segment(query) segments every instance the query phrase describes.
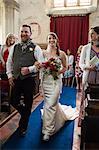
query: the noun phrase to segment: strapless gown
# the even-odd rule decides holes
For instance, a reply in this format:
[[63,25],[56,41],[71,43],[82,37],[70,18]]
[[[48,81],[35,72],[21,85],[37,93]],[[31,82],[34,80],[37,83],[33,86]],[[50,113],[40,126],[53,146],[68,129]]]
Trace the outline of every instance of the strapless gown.
[[71,106],[61,105],[59,102],[59,101],[61,90],[62,80],[60,75],[59,79],[56,80],[55,81],[51,75],[45,75],[44,77],[43,75],[42,83],[42,87],[44,98],[44,105],[42,110],[41,111],[43,122],[42,132],[43,134],[52,135],[56,133],[64,124],[67,120],[73,120],[78,117],[79,113],[76,109],[77,108],[72,108]]

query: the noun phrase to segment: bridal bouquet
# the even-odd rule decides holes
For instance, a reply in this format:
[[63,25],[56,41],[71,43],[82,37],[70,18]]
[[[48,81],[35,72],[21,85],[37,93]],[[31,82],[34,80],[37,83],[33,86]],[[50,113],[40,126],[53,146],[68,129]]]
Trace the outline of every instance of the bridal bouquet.
[[58,74],[59,76],[58,71],[60,70],[61,66],[61,65],[60,61],[54,58],[50,58],[49,60],[43,63],[42,64],[42,65],[44,69],[44,73],[48,75],[52,75],[54,79],[54,80],[58,79]]

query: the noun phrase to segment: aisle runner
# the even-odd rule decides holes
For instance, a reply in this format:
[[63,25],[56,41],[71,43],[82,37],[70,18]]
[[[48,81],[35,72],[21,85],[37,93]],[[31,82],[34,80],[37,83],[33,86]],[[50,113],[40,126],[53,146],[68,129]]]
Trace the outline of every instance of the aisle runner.
[[[18,136],[18,132],[16,131],[4,145],[3,144],[2,150],[37,150],[72,150],[73,137],[74,125],[74,121],[67,121],[62,129],[57,133],[53,136],[52,136],[51,140],[47,142],[43,142],[42,140],[41,131],[42,122],[41,118],[40,109],[42,108],[43,104],[42,102],[31,115],[28,128],[27,133],[25,137],[20,137]],[[71,105],[73,106],[71,107],[75,107],[76,103],[76,90],[74,88],[70,88],[64,87],[63,89],[63,93],[62,93],[60,101],[62,104]]]

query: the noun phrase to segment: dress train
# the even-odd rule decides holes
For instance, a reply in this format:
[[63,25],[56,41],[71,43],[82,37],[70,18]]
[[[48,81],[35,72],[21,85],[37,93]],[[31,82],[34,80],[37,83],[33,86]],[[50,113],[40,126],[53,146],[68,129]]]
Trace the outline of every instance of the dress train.
[[62,105],[60,104],[58,100],[59,100],[61,89],[61,81],[63,81],[59,78],[58,80],[53,80],[53,78],[49,76],[44,78],[42,83],[43,83],[42,85],[44,93],[43,92],[44,96],[44,106],[42,110],[41,111],[43,121],[43,125],[42,132],[43,134],[52,135],[56,133],[59,129],[63,127],[64,123],[68,120],[73,120],[79,116],[79,111],[75,108],[70,107],[72,106]]

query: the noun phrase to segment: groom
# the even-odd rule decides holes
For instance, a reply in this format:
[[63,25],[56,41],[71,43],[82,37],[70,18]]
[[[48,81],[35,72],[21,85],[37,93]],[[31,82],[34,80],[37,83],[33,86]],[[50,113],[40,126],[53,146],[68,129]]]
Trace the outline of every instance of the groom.
[[[40,60],[42,57],[42,51],[40,47],[32,42],[30,37],[31,37],[32,32],[31,31],[31,27],[28,25],[22,25],[20,32],[21,40],[21,42],[16,44],[10,52],[9,55],[6,68],[10,86],[12,89],[11,100],[11,104],[17,109],[21,116],[19,123],[19,131],[20,135],[24,135],[26,132],[28,124],[29,119],[31,112],[32,105],[34,92],[35,88],[35,79],[36,73],[38,70],[38,65],[37,61],[41,62],[40,61]],[[22,93],[24,97],[24,103],[20,104],[20,100]]]

